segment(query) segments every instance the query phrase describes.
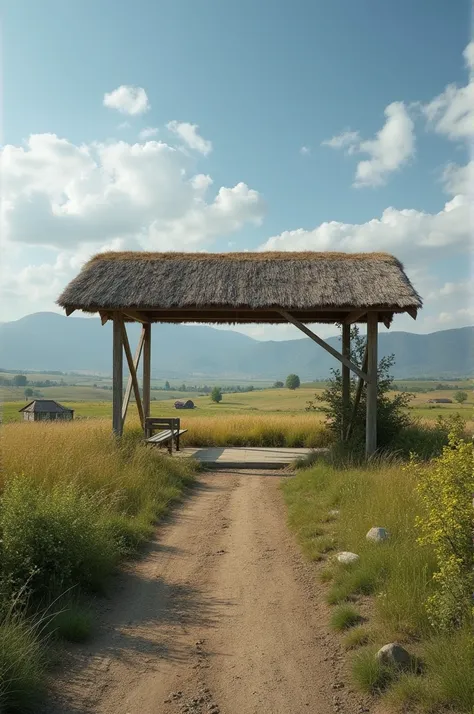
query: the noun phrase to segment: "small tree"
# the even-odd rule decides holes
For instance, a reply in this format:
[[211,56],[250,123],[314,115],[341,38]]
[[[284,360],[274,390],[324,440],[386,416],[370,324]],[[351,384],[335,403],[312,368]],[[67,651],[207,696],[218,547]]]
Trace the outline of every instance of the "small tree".
[[290,374],[286,379],[286,387],[291,390],[294,390],[300,387],[300,379],[298,375],[294,374]]
[[26,387],[27,383],[27,379],[26,375],[24,375],[18,374],[13,377],[13,385],[15,386],[22,387]]
[[465,402],[468,398],[468,396],[467,392],[463,391],[457,391],[454,395],[454,399],[457,403],[461,404]]
[[170,385],[169,381],[166,381],[164,386],[165,390],[169,390],[170,389]]
[[284,383],[281,381],[276,381],[273,386],[275,388],[282,388],[284,387]]
[[219,404],[222,400],[222,392],[220,387],[216,386],[212,389],[211,396],[211,400],[215,403]]
[[27,398],[27,399],[33,396],[33,390],[31,387],[27,387],[24,391],[25,398]]
[[[394,354],[383,358],[379,361],[377,373],[378,377],[377,402],[377,444],[379,448],[384,448],[389,446],[400,432],[409,425],[410,419],[405,410],[412,398],[411,393],[399,392],[390,398],[389,393],[393,391],[393,376],[389,373],[395,362]],[[350,402],[348,412],[345,414],[342,396],[342,375],[340,369],[331,369],[331,376],[327,387],[322,394],[316,394],[314,399],[307,402],[306,410],[325,411],[328,415],[329,428],[334,432],[337,441],[341,440],[343,425],[348,423],[352,413],[358,379],[351,374],[350,387]],[[352,452],[362,452],[365,438],[366,386],[364,386],[353,424],[350,445]],[[354,326],[351,331],[351,361],[361,368],[364,359],[365,347],[365,339],[360,336],[358,327]],[[324,403],[324,407],[319,407],[320,402]]]

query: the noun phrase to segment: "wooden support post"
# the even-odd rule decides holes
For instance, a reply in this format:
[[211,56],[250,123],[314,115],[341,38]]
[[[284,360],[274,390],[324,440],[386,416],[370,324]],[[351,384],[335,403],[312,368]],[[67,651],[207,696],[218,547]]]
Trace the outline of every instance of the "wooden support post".
[[367,318],[367,370],[369,377],[369,382],[367,386],[366,427],[366,457],[370,457],[376,450],[377,446],[377,380],[378,358],[377,349],[378,327],[378,320],[377,313],[373,312],[369,312]]
[[[362,394],[362,390],[364,385],[364,380],[361,378],[359,378],[355,396],[352,408],[352,413],[351,418],[348,425],[346,435],[346,440],[350,440],[349,439],[352,433],[359,405]],[[363,371],[366,372],[367,370],[367,345],[365,351],[362,366]]]
[[113,319],[113,413],[112,420],[113,430],[116,436],[121,436],[123,432],[122,419],[122,402],[123,380],[123,358],[122,335],[122,318],[119,312],[114,312]]
[[143,409],[144,419],[150,416],[151,386],[151,323],[148,323],[143,326],[144,339],[143,356]]
[[137,376],[137,369],[141,354],[143,343],[143,330],[140,336],[134,359],[132,357],[130,346],[124,321],[122,321],[122,330],[123,344],[129,368],[129,378],[125,394],[122,405],[122,425],[124,425],[130,399],[132,387],[134,391],[137,409],[139,416],[142,428],[144,428],[144,420],[143,411]]
[[[350,369],[346,364],[342,364],[342,406],[343,410],[342,417],[342,432],[341,437],[344,441],[349,422],[350,400]],[[342,324],[342,354],[349,362],[350,358],[350,324]]]

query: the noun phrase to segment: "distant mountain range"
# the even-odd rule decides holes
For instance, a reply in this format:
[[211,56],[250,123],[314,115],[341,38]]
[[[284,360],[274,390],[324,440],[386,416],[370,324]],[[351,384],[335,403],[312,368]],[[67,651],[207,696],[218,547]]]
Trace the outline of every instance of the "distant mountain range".
[[[244,379],[282,379],[292,372],[297,373],[304,380],[328,377],[330,368],[338,365],[337,361],[308,338],[284,341],[260,341],[231,330],[218,330],[209,326],[157,324],[152,328],[152,371],[155,378],[195,378],[197,382],[213,377]],[[26,316],[19,320],[0,324],[0,366],[7,369],[34,370],[86,371],[97,374],[111,373],[112,333],[109,322],[103,328],[97,318],[86,319],[45,312]],[[395,353],[396,363],[393,372],[397,378],[431,377],[435,378],[462,377],[474,375],[474,326],[441,331],[423,335],[396,331],[380,333],[379,356]],[[134,324],[128,328],[133,352],[140,326]],[[338,336],[327,339],[331,345],[340,349],[340,341]]]

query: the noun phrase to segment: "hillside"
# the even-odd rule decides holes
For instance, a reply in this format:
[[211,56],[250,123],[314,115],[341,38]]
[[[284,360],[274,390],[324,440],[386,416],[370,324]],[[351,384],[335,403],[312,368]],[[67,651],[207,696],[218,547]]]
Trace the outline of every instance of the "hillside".
[[[208,326],[159,324],[154,326],[152,332],[152,367],[154,376],[168,378],[217,376],[246,379],[261,377],[273,379],[281,378],[292,372],[298,373],[303,380],[328,377],[330,368],[338,365],[331,356],[308,339],[262,342],[231,330],[219,330]],[[0,366],[7,369],[24,370],[37,370],[86,371],[106,374],[111,372],[111,324],[102,327],[98,318],[67,317],[54,313],[35,313],[16,321],[0,324]],[[474,352],[474,326],[421,335],[395,331],[380,334],[379,356],[395,353],[397,359],[394,373],[397,378],[424,377],[444,378],[473,375],[474,371],[472,356]],[[139,325],[131,325],[128,330],[133,347],[138,335]],[[340,348],[339,337],[333,337],[327,341],[335,347]]]

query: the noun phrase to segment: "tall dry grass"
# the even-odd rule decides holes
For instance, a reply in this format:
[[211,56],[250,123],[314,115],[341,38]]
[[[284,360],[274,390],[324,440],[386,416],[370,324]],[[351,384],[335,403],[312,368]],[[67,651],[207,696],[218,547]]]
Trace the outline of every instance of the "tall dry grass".
[[[0,634],[2,638],[0,657],[0,710],[33,712],[44,681],[44,629],[31,624],[43,620],[47,611],[48,632],[62,632],[72,639],[84,636],[90,626],[89,620],[77,605],[77,600],[90,591],[99,592],[106,587],[108,576],[121,558],[131,553],[152,531],[152,525],[182,493],[192,478],[192,463],[179,459],[170,459],[161,453],[144,445],[141,430],[131,428],[120,441],[111,436],[109,421],[92,421],[60,423],[21,423],[4,425],[1,435],[2,468],[0,486]],[[62,609],[61,618],[51,618],[51,608]]]
[[327,446],[331,440],[331,434],[321,419],[319,415],[306,414],[298,415],[284,414],[278,415],[269,413],[256,415],[236,415],[224,414],[220,416],[200,416],[187,419],[184,415],[181,419],[182,425],[189,430],[183,437],[183,445],[201,447],[217,446],[256,447],[301,447],[314,448]]

